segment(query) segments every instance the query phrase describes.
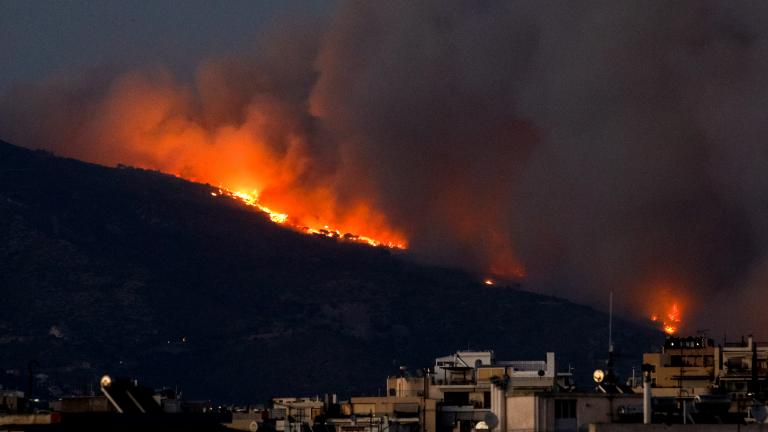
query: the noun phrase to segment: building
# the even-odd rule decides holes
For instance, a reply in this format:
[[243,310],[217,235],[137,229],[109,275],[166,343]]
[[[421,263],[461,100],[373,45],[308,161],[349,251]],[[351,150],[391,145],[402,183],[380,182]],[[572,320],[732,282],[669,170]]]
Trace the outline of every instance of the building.
[[654,370],[651,374],[651,384],[653,388],[653,397],[670,397],[708,395],[712,393],[714,383],[716,375],[716,361],[718,348],[714,344],[714,340],[703,337],[667,337],[660,353],[643,353],[643,363],[652,365]]
[[750,414],[755,400],[765,401],[768,394],[768,343],[758,343],[751,336],[738,342],[725,342],[722,347],[718,347],[715,365],[715,379],[713,386],[716,392],[728,396],[731,401],[730,413]]
[[[410,403],[412,412],[419,408],[424,432],[467,432],[484,429],[500,432],[570,431],[585,430],[593,423],[610,423],[622,421],[639,421],[642,417],[642,395],[636,394],[630,389],[625,393],[576,392],[571,373],[556,373],[555,353],[547,352],[544,359],[517,361],[498,361],[492,351],[459,351],[451,355],[436,358],[434,367],[420,370],[415,376],[402,369],[400,375],[387,378],[387,398],[367,398],[364,402],[372,404],[355,408],[359,412],[383,413],[390,417],[399,415],[396,409],[386,407]],[[352,397],[352,403],[363,401]]]
[[715,364],[715,387],[735,399],[750,397],[761,394],[765,395],[768,391],[767,379],[768,375],[768,343],[758,343],[750,336],[745,340],[734,343],[726,343],[717,349],[717,360]]
[[0,413],[5,414],[21,412],[24,408],[26,400],[24,397],[24,392],[13,390],[0,390]]
[[[498,361],[492,350],[478,351],[458,351],[450,355],[436,358],[433,367],[420,370],[414,376],[402,368],[400,375],[387,378],[387,404],[399,405],[408,398],[414,398],[412,403],[418,403],[419,416],[426,432],[468,432],[481,422],[495,430],[507,430],[507,421],[518,424],[516,407],[511,411],[506,410],[509,403],[527,404],[521,399],[541,392],[556,392],[570,387],[570,374],[556,374],[555,353],[549,352],[543,360],[509,361]],[[512,395],[521,397],[517,399],[509,399]]]
[[[768,393],[768,343],[757,343],[751,336],[738,342],[726,342],[716,346],[713,340],[703,337],[668,337],[660,353],[644,353],[642,362],[652,365],[654,370],[651,374],[652,392],[656,406],[661,406],[693,408],[693,414],[709,411],[720,420],[726,415],[747,415],[750,411],[755,399],[765,400]],[[723,413],[723,405],[728,405],[727,413]],[[667,413],[671,412],[671,408],[667,408]]]
[[[315,424],[320,416],[325,413],[326,401],[317,397],[312,398],[304,397],[277,397],[272,399],[271,418],[275,420],[275,427],[277,431],[294,432],[301,432],[304,426],[308,427]],[[333,403],[335,403],[335,394],[333,398]]]
[[515,432],[519,431],[534,432],[573,432],[587,430],[591,424],[609,424],[621,422],[640,422],[642,418],[642,394],[613,394],[581,392],[566,393],[562,392],[540,392],[528,394],[508,394],[506,398],[506,416],[504,429],[499,432]]
[[111,405],[105,396],[69,396],[50,402],[50,408],[54,411],[64,413],[76,413],[109,412],[115,412],[115,409]]
[[342,405],[342,412],[346,417],[332,419],[329,424],[334,425],[340,432],[377,432],[385,429],[389,432],[404,432],[435,431],[435,401],[421,396],[385,396],[383,397],[352,397],[348,403]]

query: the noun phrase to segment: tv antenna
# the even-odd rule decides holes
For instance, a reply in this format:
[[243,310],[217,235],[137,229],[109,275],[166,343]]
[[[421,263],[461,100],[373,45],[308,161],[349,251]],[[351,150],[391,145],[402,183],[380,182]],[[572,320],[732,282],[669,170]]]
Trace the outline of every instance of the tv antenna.
[[612,287],[609,291],[609,316],[608,339],[608,350],[609,354],[613,353],[614,347],[612,339],[612,331],[613,309],[613,291]]

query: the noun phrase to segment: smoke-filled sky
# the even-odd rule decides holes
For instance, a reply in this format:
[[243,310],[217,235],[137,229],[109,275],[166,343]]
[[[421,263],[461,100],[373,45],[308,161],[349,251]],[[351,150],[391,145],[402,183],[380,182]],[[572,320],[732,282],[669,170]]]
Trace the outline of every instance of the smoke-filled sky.
[[760,1],[548,1],[224,2],[28,2],[0,0],[0,52],[7,56],[0,71],[0,139],[104,164],[122,163],[164,170],[184,177],[241,190],[258,190],[263,203],[306,223],[326,223],[389,241],[407,240],[412,255],[425,261],[523,280],[526,287],[605,308],[609,288],[617,292],[618,309],[637,318],[666,311],[676,301],[682,311],[684,331],[768,334],[762,304],[768,280],[768,3]]

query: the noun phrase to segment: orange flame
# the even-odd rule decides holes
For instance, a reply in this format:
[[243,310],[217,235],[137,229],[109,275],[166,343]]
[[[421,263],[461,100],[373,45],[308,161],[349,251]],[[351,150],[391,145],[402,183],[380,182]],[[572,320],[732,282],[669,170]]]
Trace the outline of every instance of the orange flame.
[[216,192],[211,192],[211,196],[226,196],[236,199],[249,206],[254,207],[267,214],[272,221],[278,224],[284,225],[301,232],[352,242],[366,244],[376,247],[382,246],[394,249],[407,249],[407,243],[404,239],[392,241],[382,241],[370,237],[349,233],[343,233],[341,230],[325,225],[321,227],[307,227],[295,222],[288,214],[276,211],[262,204],[259,199],[259,195],[257,191],[250,192],[236,191],[231,191],[221,188]]
[[687,294],[689,292],[690,278],[673,271],[667,270],[661,275],[657,269],[649,280],[640,283],[637,287],[637,292],[644,292],[643,298],[652,300],[645,311],[650,321],[667,335],[677,335],[683,326],[683,314],[693,303]]
[[649,317],[652,322],[661,322],[661,329],[668,335],[673,335],[677,333],[679,329],[681,321],[681,313],[677,301],[673,301],[665,313],[661,315],[661,320],[659,314],[653,312]]

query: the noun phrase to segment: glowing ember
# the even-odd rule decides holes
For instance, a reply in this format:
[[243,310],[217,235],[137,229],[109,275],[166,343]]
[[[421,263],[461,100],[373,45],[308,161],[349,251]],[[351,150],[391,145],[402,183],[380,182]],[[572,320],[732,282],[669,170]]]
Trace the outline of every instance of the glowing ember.
[[485,285],[494,285],[495,282],[491,279],[485,279],[484,282]]
[[246,205],[254,207],[267,214],[272,221],[278,224],[284,225],[297,231],[351,242],[367,244],[375,247],[382,246],[394,249],[406,249],[408,245],[404,242],[387,242],[381,241],[368,237],[350,233],[345,233],[335,228],[325,225],[321,228],[303,226],[291,220],[288,214],[276,211],[261,204],[259,200],[259,195],[258,191],[247,192],[239,191],[231,191],[223,188],[219,188],[218,193],[212,191],[211,196],[226,196],[238,200]]

